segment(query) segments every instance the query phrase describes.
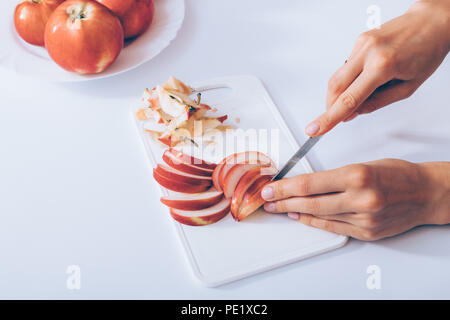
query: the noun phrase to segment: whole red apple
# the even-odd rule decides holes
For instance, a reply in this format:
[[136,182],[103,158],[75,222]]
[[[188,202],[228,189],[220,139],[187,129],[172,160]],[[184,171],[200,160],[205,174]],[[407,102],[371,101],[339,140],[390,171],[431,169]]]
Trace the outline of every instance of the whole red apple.
[[154,14],[154,0],[136,0],[133,6],[121,18],[123,25],[125,36],[126,39],[131,38],[139,36],[147,30],[151,24]]
[[25,0],[18,4],[15,9],[14,20],[16,30],[23,40],[33,45],[44,46],[44,40],[45,26],[51,14],[64,0]]
[[154,14],[154,0],[95,0],[104,5],[117,15],[121,20],[123,25],[125,38],[133,38],[139,36],[147,30],[151,24]]
[[102,72],[107,68],[115,61],[122,49],[124,40],[123,29],[118,18],[114,15],[105,7],[95,1],[85,0],[68,0],[57,8],[48,20],[45,31],[45,45],[51,58],[60,66],[69,71],[81,74],[90,74]]
[[134,4],[135,0],[95,0],[105,6],[109,9],[114,13],[120,17],[122,17],[131,7]]

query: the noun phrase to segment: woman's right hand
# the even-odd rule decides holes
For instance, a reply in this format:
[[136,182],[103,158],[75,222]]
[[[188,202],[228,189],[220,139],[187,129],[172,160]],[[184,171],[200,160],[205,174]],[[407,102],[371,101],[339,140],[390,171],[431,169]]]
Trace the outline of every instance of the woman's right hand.
[[324,134],[343,121],[348,121],[361,114],[370,113],[394,102],[409,97],[439,66],[450,50],[450,0],[423,0],[416,3],[403,15],[384,24],[378,29],[374,29],[364,33],[359,37],[348,60],[330,79],[327,94],[327,111],[307,126],[306,133],[311,136],[316,136]]

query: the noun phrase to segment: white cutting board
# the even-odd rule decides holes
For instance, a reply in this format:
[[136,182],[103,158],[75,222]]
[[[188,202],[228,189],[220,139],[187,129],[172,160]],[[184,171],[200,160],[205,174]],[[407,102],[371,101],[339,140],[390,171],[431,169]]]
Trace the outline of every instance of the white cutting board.
[[[198,227],[180,224],[171,218],[168,208],[161,204],[158,210],[167,212],[167,218],[174,221],[178,235],[181,241],[194,274],[202,283],[210,287],[217,286],[304,259],[342,246],[347,242],[347,237],[309,227],[290,219],[285,214],[268,214],[261,209],[239,223],[234,221],[230,214],[215,224]],[[267,150],[259,150],[267,152],[281,166],[289,159],[299,146],[261,82],[258,78],[251,76],[233,76],[224,78],[209,80],[191,84],[195,88],[206,88],[226,87],[232,90],[218,90],[205,91],[202,95],[202,101],[218,109],[217,115],[227,114],[229,118],[228,123],[236,125],[243,129],[267,129],[279,135],[279,147],[270,148],[270,142]],[[142,121],[136,121],[137,127],[148,157],[153,167],[162,162],[162,155],[164,148],[146,133],[144,133]],[[289,176],[312,172],[312,168],[304,158],[288,175]],[[134,120],[136,105],[131,112]],[[239,125],[233,120],[240,119]],[[153,179],[151,171],[148,176]],[[165,190],[161,188],[163,195]]]

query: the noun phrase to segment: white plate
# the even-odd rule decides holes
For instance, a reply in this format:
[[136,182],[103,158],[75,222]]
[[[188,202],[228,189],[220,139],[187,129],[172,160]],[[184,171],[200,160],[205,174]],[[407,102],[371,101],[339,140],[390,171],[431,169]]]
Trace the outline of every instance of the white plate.
[[[195,276],[207,286],[216,286],[297,261],[343,246],[347,240],[347,237],[309,227],[290,219],[284,215],[266,213],[262,209],[240,222],[235,222],[230,215],[212,225],[197,227],[183,225],[173,220]],[[267,152],[275,161],[284,164],[299,147],[299,146],[261,82],[253,76],[237,76],[210,80],[192,84],[196,88],[208,88],[227,87],[231,89],[229,96],[209,96],[215,90],[203,92],[202,101],[219,109],[218,115],[229,114],[229,122],[233,123],[236,118],[240,119],[239,127],[245,130],[252,129],[265,129],[279,131],[279,148],[270,147],[262,151],[259,144],[256,150]],[[165,148],[143,131],[146,123],[136,120],[134,106],[132,114],[150,162],[154,166],[162,161],[162,154]],[[288,176],[311,172],[313,171],[305,157],[297,166],[292,169]],[[167,208],[161,204],[157,211],[166,212],[168,219],[172,219]],[[168,192],[161,188],[163,195]],[[152,173],[148,176],[153,180]]]
[[44,48],[30,45],[25,42],[20,38],[15,30],[13,20],[14,8],[18,1],[7,1],[1,5],[3,18],[7,17],[8,24],[4,23],[0,32],[2,41],[2,49],[0,49],[0,61],[2,65],[15,71],[20,74],[56,82],[82,81],[103,78],[115,75],[132,69],[150,60],[166,48],[175,37],[183,22],[185,10],[185,5],[184,0],[155,0],[155,10],[154,19],[149,29],[142,35],[136,39],[126,44],[118,58],[108,69],[101,73],[92,75],[79,75],[65,71],[53,62]]

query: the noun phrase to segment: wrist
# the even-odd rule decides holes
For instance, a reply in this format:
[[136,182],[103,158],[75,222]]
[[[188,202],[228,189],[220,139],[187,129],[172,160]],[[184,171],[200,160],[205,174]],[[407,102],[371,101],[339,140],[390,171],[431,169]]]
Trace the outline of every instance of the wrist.
[[438,35],[442,41],[443,50],[447,53],[450,51],[450,0],[420,0],[415,3],[409,8],[408,12],[414,13],[415,12],[421,12],[429,15],[429,23],[436,23],[439,29],[439,33]]
[[426,195],[426,208],[424,218],[424,224],[446,224],[450,223],[450,162],[427,162],[418,164],[424,182],[422,188]]

